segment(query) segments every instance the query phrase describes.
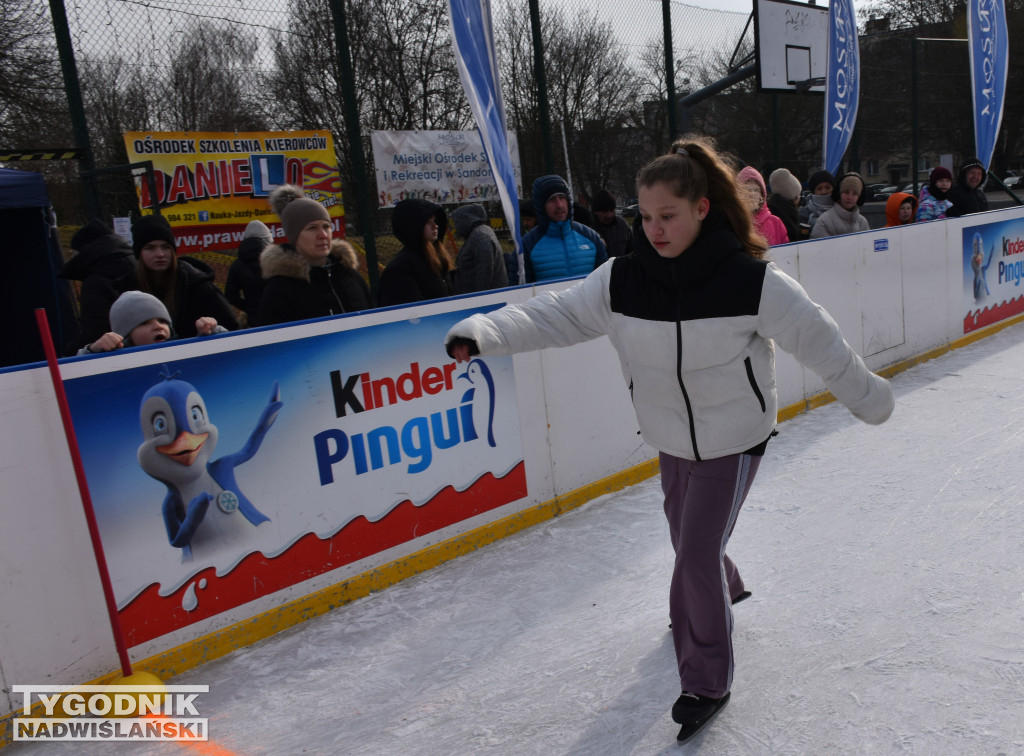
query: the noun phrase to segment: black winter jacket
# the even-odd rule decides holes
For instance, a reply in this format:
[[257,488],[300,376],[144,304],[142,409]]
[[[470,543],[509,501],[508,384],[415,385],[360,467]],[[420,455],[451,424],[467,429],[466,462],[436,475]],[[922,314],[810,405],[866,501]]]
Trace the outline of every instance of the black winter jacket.
[[373,308],[373,300],[368,286],[358,271],[354,252],[351,247],[335,245],[332,249],[328,266],[314,267],[289,244],[267,246],[260,257],[260,264],[266,283],[261,299],[259,313],[254,324],[262,326],[324,317]]
[[[215,283],[214,270],[201,261],[190,257],[177,257],[177,274],[173,307],[169,307],[173,328],[179,338],[189,338],[197,336],[195,322],[201,317],[213,317],[220,326],[231,332],[239,327],[230,305]],[[115,298],[125,291],[141,289],[134,269],[130,274],[114,282]]]
[[946,211],[947,217],[958,217],[969,214],[983,212],[989,209],[988,199],[980,187],[976,189],[972,189],[964,183],[957,181],[947,193],[946,199],[954,203]]
[[598,232],[605,244],[608,258],[624,255],[630,253],[633,234],[632,229],[628,222],[620,216],[616,215],[611,223],[606,225],[595,219],[594,229]]
[[66,262],[60,277],[82,282],[79,295],[80,315],[80,330],[73,344],[69,345],[68,354],[75,354],[79,348],[91,343],[110,330],[108,314],[111,304],[117,295],[112,288],[113,281],[133,273],[135,266],[135,259],[130,245],[117,235],[103,235],[87,244],[75,255]]
[[799,210],[794,202],[777,193],[773,193],[766,199],[769,210],[781,220],[786,228],[788,237],[790,242],[800,241],[804,238],[800,223]]
[[430,266],[423,253],[422,231],[428,220],[433,217],[439,221],[438,244],[442,244],[447,225],[446,219],[440,207],[425,200],[407,200],[395,207],[392,217],[392,225],[395,236],[404,244],[399,253],[386,267],[381,276],[378,293],[378,302],[381,307],[403,304],[452,296],[454,292],[451,273],[437,274]]
[[257,316],[265,283],[259,263],[260,254],[269,245],[266,240],[256,237],[250,237],[242,241],[239,247],[237,259],[233,262],[229,269],[225,287],[225,296],[232,305],[244,312],[251,320]]

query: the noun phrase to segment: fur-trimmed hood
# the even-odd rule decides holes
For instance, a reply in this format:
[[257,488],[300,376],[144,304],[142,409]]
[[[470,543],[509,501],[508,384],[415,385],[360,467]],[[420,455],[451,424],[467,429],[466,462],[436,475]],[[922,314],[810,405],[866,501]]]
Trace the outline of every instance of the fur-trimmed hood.
[[[281,276],[310,282],[311,267],[308,261],[303,257],[289,244],[270,244],[260,255],[260,266],[264,280],[277,276]],[[332,242],[329,258],[333,263],[340,264],[358,272],[358,258],[352,245],[342,240],[336,240]]]

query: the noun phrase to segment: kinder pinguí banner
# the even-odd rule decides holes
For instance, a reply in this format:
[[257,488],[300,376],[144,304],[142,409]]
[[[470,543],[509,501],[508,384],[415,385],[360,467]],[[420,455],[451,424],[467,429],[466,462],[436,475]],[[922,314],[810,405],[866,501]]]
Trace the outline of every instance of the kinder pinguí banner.
[[301,186],[309,197],[322,203],[333,219],[335,236],[344,237],[345,229],[341,182],[331,133],[327,131],[288,132],[125,132],[124,137],[130,163],[152,160],[156,177],[156,197],[152,196],[144,174],[135,176],[142,214],[150,214],[157,205],[174,230],[179,254],[238,249],[246,225],[252,220],[260,220],[273,230],[275,237],[283,238],[279,220],[269,207],[267,200],[271,191],[279,185],[287,183]]
[[[390,207],[407,198],[421,198],[440,204],[492,201],[501,201],[498,187],[480,135],[478,131],[378,131],[371,134],[379,207]],[[522,194],[522,181],[517,140],[514,132],[508,131],[507,140],[518,196]]]
[[173,343],[137,351],[129,367],[68,379],[65,384],[125,637],[131,647],[526,497],[526,477],[511,357],[478,359],[459,365],[439,347],[452,324],[488,306],[241,348],[231,348],[235,335],[220,337],[225,347],[216,353]]
[[1024,312],[1024,218],[962,228],[963,265],[964,329],[965,334]]

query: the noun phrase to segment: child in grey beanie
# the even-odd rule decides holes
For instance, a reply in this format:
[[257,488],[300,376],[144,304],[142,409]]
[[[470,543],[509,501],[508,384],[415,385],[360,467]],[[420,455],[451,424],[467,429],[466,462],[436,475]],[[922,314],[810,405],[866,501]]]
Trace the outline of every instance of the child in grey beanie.
[[[110,308],[109,318],[112,330],[78,351],[78,355],[107,352],[123,347],[155,344],[175,338],[171,319],[165,306],[156,296],[140,291],[133,290],[122,293]],[[197,330],[200,336],[227,332],[225,328],[218,325],[214,318],[204,317],[196,321]]]

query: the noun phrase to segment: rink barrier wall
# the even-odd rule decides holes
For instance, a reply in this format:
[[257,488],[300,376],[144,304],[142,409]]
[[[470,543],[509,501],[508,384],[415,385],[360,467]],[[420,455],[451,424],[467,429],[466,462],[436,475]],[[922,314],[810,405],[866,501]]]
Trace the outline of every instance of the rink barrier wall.
[[[530,496],[363,561],[287,589],[206,623],[134,648],[133,668],[167,678],[541,522],[657,473],[656,452],[638,441],[615,355],[605,338],[575,347],[516,356],[514,367]],[[0,714],[0,746],[10,740],[10,719],[21,707],[9,692],[13,684],[98,684],[118,676],[118,665],[52,390],[43,366],[0,371],[0,452],[8,463],[0,472],[6,526],[0,533],[0,606],[0,676],[5,698]],[[771,257],[835,317],[848,340],[875,371],[889,376],[1023,321],[1022,313],[964,333],[971,305],[965,271],[965,241],[973,227],[1006,226],[1024,218],[1024,210],[1010,209],[965,218],[774,247]],[[565,288],[569,281],[370,313],[357,318],[320,321],[284,329],[243,332],[224,337],[242,349],[274,339],[302,338],[336,329],[405,320],[473,306],[524,300],[539,290]],[[779,352],[777,360],[781,422],[832,400],[819,379]],[[591,401],[580,401],[579,380],[608,403],[597,418]],[[203,350],[193,342],[160,349]],[[62,372],[75,373],[75,361],[63,361]],[[120,356],[101,357],[113,367]]]

